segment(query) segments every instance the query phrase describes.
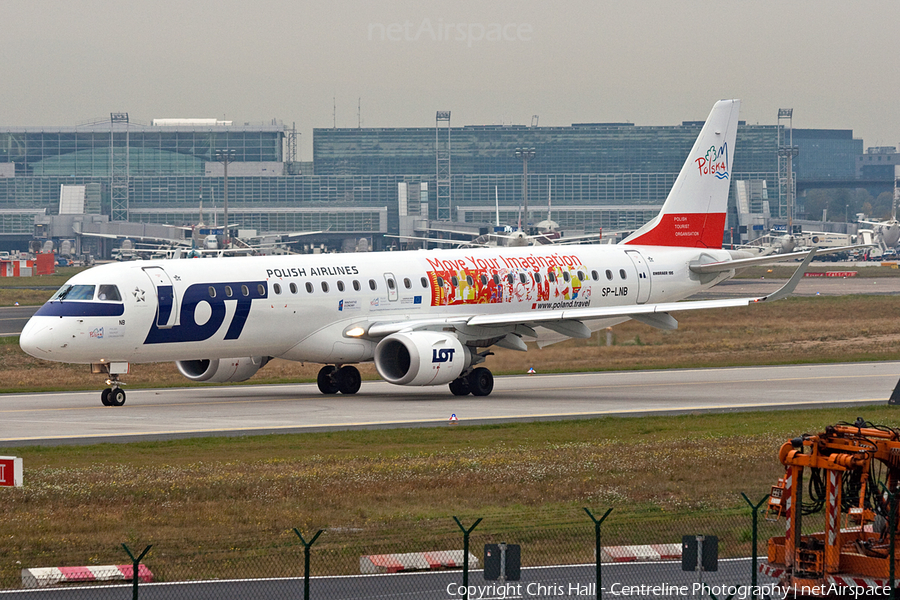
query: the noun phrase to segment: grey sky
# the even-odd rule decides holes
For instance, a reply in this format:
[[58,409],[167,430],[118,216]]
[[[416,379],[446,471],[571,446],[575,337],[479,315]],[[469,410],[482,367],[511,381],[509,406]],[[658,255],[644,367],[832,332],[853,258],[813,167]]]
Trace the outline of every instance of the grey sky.
[[596,1],[373,1],[310,3],[293,0],[153,0],[0,0],[0,126],[67,126],[123,110],[141,122],[160,117],[214,117],[256,122],[278,118],[301,131],[301,160],[311,160],[312,127],[331,127],[334,97],[337,127],[356,127],[358,98],[364,127],[434,126],[435,110],[452,110],[452,125],[526,123],[539,114],[539,125],[568,125],[574,122],[628,121],[643,125],[671,125],[705,118],[715,100],[731,96],[743,99],[741,118],[751,123],[776,124],[779,107],[793,107],[795,128],[850,128],[868,146],[900,144],[900,69],[896,26],[900,21],[900,2],[893,0],[850,2],[845,0],[677,2],[672,0]]

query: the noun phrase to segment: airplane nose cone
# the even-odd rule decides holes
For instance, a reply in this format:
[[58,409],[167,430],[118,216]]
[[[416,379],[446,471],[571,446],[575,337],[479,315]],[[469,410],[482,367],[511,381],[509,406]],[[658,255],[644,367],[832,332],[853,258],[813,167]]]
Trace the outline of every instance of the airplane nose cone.
[[54,326],[43,319],[37,320],[32,318],[25,326],[20,336],[20,346],[23,351],[32,356],[38,358],[48,358],[53,348]]

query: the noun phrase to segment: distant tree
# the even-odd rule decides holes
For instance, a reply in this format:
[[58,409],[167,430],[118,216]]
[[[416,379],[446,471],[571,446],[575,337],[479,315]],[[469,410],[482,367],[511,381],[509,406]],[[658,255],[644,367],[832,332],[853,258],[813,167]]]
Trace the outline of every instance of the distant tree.
[[882,192],[876,199],[874,203],[873,214],[874,218],[881,219],[890,219],[892,212],[892,204],[893,194],[889,192]]

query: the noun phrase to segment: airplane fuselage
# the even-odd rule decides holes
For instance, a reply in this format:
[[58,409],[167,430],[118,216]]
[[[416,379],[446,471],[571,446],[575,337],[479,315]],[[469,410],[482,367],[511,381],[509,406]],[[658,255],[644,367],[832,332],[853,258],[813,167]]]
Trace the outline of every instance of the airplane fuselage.
[[[22,333],[29,353],[48,360],[76,363],[143,362],[222,358],[259,355],[322,363],[352,363],[372,360],[376,341],[345,335],[354,325],[430,318],[529,312],[666,302],[683,299],[727,278],[728,274],[702,280],[688,269],[693,260],[727,260],[731,255],[725,250],[656,247],[596,246],[500,248],[471,250],[435,250],[410,252],[145,261],[102,265],[76,275],[67,283],[79,289],[79,300],[67,297],[44,304]],[[115,286],[119,299],[100,298],[103,286]],[[591,320],[592,331],[625,320]]]

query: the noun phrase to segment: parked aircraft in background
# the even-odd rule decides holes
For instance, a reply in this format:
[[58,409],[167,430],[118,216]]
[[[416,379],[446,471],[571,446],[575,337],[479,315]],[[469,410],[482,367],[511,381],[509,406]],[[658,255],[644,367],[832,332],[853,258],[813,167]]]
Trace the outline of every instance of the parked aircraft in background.
[[[409,386],[448,385],[453,394],[487,396],[493,389],[493,375],[483,364],[494,345],[524,351],[528,340],[542,346],[572,337],[587,338],[592,332],[632,319],[666,330],[678,327],[671,312],[737,306],[780,298],[791,292],[815,253],[811,251],[788,285],[767,297],[678,302],[733,276],[735,268],[772,260],[722,248],[739,106],[738,99],[716,102],[659,215],[617,245],[503,247],[409,252],[216,258],[197,261],[148,261],[102,265],[74,275],[30,320],[20,336],[21,347],[31,356],[54,361],[89,364],[95,373],[108,375],[108,386],[100,397],[105,405],[123,405],[126,396],[119,379],[133,363],[175,361],[180,372],[193,381],[222,382],[247,380],[273,357],[324,364],[317,378],[322,393],[357,393],[361,379],[353,364],[373,360],[380,376],[390,383]],[[797,254],[779,256],[788,261]]]

